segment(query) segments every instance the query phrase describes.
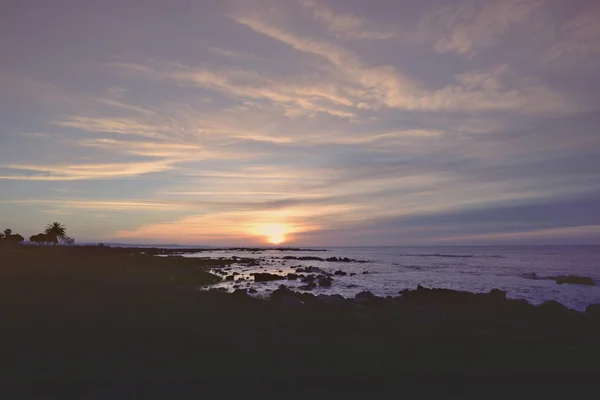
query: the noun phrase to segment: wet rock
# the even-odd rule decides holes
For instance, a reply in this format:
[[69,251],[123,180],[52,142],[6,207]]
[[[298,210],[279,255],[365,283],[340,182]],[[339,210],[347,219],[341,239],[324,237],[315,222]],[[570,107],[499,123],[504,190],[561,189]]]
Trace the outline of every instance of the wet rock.
[[550,279],[554,280],[559,284],[569,284],[592,285],[596,285],[590,277],[572,276],[558,276],[556,277],[548,277],[548,279]]
[[362,274],[369,274],[369,271],[363,271]]
[[355,295],[355,299],[372,299],[377,297],[372,293],[373,292],[368,291],[363,291]]
[[279,304],[284,307],[299,307],[305,304],[298,297],[296,293],[288,289],[285,285],[281,285],[278,289],[273,292],[270,297],[270,300]]
[[354,276],[357,274],[353,272],[348,275],[350,276]]
[[536,307],[540,310],[542,310],[548,312],[560,312],[566,310],[568,310],[568,308],[562,304],[556,301],[552,300],[545,302],[538,306]]
[[234,280],[234,276],[233,275],[229,275],[225,277],[225,280],[228,281],[232,281]]
[[306,267],[300,267],[296,268],[296,272],[313,273],[320,273],[325,274],[326,272],[321,269],[317,267],[312,266],[308,266]]
[[231,294],[237,298],[247,298],[249,297],[247,292],[246,289],[237,289]]
[[310,282],[312,282],[317,278],[313,275],[307,275],[300,280],[305,283]]
[[346,303],[346,299],[340,295],[327,295],[321,294],[316,297],[318,301],[322,304],[326,306],[333,307],[343,307]]
[[313,256],[303,256],[299,257],[293,256],[285,256],[281,259],[288,260],[294,260],[313,261],[326,261],[322,258]]
[[506,292],[503,291],[498,289],[492,289],[486,296],[488,299],[494,302],[498,302],[505,301],[506,299]]
[[255,282],[266,282],[271,281],[282,280],[286,277],[279,275],[267,273],[253,273],[254,278]]
[[587,306],[585,310],[586,315],[593,320],[597,321],[595,322],[600,322],[600,303],[596,303],[598,304],[592,304]]
[[299,275],[293,273],[289,273],[288,275],[287,273],[287,279],[290,280],[297,280],[299,277]]
[[357,260],[350,259],[347,257],[342,258],[334,257],[329,257],[331,258],[327,258],[326,261],[331,262],[357,262]]
[[334,275],[339,276],[346,276],[347,274],[346,272],[339,270],[338,270],[334,272]]
[[328,277],[320,276],[317,281],[320,287],[331,287],[332,283],[332,279]]
[[307,283],[309,284],[303,285],[298,287],[298,289],[303,290],[312,290],[317,287],[316,283],[312,282]]
[[257,293],[257,290],[253,288],[249,288],[251,289],[248,289],[248,293]]

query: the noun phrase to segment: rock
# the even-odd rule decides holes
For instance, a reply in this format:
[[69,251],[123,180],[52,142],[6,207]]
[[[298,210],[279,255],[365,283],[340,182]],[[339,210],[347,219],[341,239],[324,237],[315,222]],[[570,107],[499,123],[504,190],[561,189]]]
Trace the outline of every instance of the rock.
[[332,283],[332,279],[327,277],[322,276],[318,278],[318,282],[319,286],[324,287],[331,287]]
[[355,276],[356,274],[357,273],[353,273],[353,272],[348,275],[350,276]]
[[301,286],[298,287],[298,289],[303,290],[313,290],[317,285],[313,282],[309,282],[308,284]]
[[297,280],[299,277],[299,275],[293,273],[289,273],[288,275],[287,273],[287,279],[290,280]]
[[249,297],[247,292],[246,289],[237,289],[231,294],[234,296],[238,298],[245,298]]
[[494,302],[498,302],[505,301],[506,299],[506,292],[503,291],[498,289],[492,289],[486,296],[488,297],[487,298]]
[[304,304],[298,297],[296,293],[290,290],[284,285],[279,285],[281,286],[270,295],[270,300],[279,304],[284,307],[298,307]]
[[355,299],[366,299],[364,298],[372,299],[377,297],[372,293],[373,292],[368,291],[363,291],[355,295]]
[[228,281],[232,281],[234,280],[234,276],[233,275],[229,275],[225,277],[225,280]]
[[321,294],[317,296],[317,300],[324,305],[332,307],[341,307],[345,305],[346,303],[346,299],[340,295],[327,295]]
[[347,274],[346,272],[339,270],[337,271],[336,272],[335,270],[334,275],[339,276],[346,276]]
[[381,300],[371,292],[369,291],[364,291],[359,293],[355,296],[354,301],[356,304],[360,304],[365,305],[371,304],[377,300]]
[[318,273],[325,274],[326,272],[321,269],[317,267],[312,266],[308,266],[306,267],[300,267],[296,268],[296,272],[313,273]]
[[362,274],[369,274],[369,271],[363,271]]
[[568,309],[567,307],[560,303],[554,300],[550,300],[545,302],[538,306],[537,305],[537,309],[543,311],[551,313],[559,312],[563,312]]
[[314,261],[325,261],[323,258],[311,256],[304,256],[300,257],[292,256],[285,256],[281,259],[286,260],[295,260]]
[[598,322],[600,322],[600,303],[596,303],[598,304],[591,304],[586,307],[585,312],[588,317]]
[[237,273],[239,272],[233,272],[232,276],[233,275],[236,276],[241,274]]
[[540,305],[536,307],[538,317],[542,317],[546,323],[554,325],[561,322],[574,315],[575,311],[571,310],[562,304],[556,301],[552,300],[551,301],[547,301]]
[[257,290],[253,288],[249,288],[251,289],[248,289],[248,293],[257,293]]
[[335,257],[332,257],[328,258],[324,261],[333,262],[357,262],[357,260],[350,259],[347,257],[341,258]]
[[305,283],[309,282],[313,282],[316,279],[314,275],[307,275],[300,280]]
[[279,275],[267,273],[255,273],[253,274],[254,278],[254,282],[266,282],[271,281],[282,280],[286,277]]
[[591,285],[596,285],[590,277],[570,276],[558,276],[556,277],[547,277],[550,279],[554,280],[559,284],[570,284]]

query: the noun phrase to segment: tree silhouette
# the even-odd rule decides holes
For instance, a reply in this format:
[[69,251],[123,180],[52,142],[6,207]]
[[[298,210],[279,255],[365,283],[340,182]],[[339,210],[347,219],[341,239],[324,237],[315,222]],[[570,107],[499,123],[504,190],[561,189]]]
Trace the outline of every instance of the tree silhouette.
[[43,233],[39,233],[41,234],[37,234],[30,237],[29,240],[34,243],[40,244],[40,245],[50,241],[47,235]]
[[19,234],[15,234],[10,236],[9,241],[12,243],[20,243],[24,241],[24,237],[23,236]]
[[66,236],[63,238],[63,242],[68,245],[71,246],[75,243],[75,239],[68,236]]
[[66,236],[66,229],[63,225],[58,222],[54,222],[46,226],[44,234],[48,236],[49,241],[56,245],[60,240],[64,240]]
[[2,243],[12,244],[13,243],[20,243],[24,241],[24,237],[18,234],[12,234],[12,230],[10,229],[6,229],[2,235]]

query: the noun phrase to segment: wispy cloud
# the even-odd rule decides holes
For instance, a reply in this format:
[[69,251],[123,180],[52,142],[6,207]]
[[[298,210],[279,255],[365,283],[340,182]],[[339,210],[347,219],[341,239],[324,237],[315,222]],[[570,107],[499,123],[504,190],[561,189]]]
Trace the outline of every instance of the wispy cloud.
[[492,1],[469,2],[445,5],[426,14],[422,19],[419,24],[416,40],[432,44],[435,51],[439,53],[445,53],[470,54],[478,48],[490,46],[501,40],[502,36],[515,26],[526,24],[532,13],[543,4],[543,0],[496,0]]
[[314,0],[301,0],[300,4],[311,12],[316,19],[318,20],[336,36],[341,39],[376,39],[381,40],[394,38],[399,34],[392,28],[383,29],[375,24],[370,23],[363,18],[359,18],[350,14],[342,14],[334,12],[333,10]]
[[98,164],[88,163],[76,165],[71,164],[41,165],[12,164],[6,165],[1,167],[9,169],[11,173],[6,175],[0,175],[0,179],[11,180],[52,181],[60,181],[102,179],[111,179],[135,176],[155,172],[167,171],[173,168],[172,161],[162,160],[157,161],[103,164]]
[[[7,54],[35,54],[53,62],[33,63],[31,57],[11,57],[1,66],[0,197],[4,220],[13,225],[59,212],[78,235],[187,243],[264,241],[264,232],[284,226],[297,241],[359,244],[368,237],[372,244],[411,239],[424,243],[515,240],[537,237],[591,235],[585,227],[598,225],[590,199],[600,183],[600,140],[597,134],[600,107],[599,84],[592,72],[600,59],[597,6],[591,2],[567,6],[547,0],[525,0],[426,2],[376,2],[368,7],[361,2],[304,0],[285,2],[269,0],[221,2],[206,0],[193,22],[154,10],[128,20],[129,33],[102,35],[102,46],[94,47],[85,35],[76,40],[59,26],[43,35],[29,36],[25,23],[11,25],[3,43],[12,43]],[[90,17],[99,26],[113,26],[111,20],[74,4],[68,15]],[[535,211],[554,200],[558,203],[542,215]],[[583,216],[572,209],[587,209]]]
[[426,88],[404,75],[394,67],[387,65],[372,67],[365,66],[356,55],[337,44],[301,36],[287,31],[283,28],[275,25],[264,16],[252,14],[234,15],[236,21],[251,28],[255,31],[282,42],[302,52],[309,53],[325,58],[337,67],[339,73],[347,82],[363,89],[362,96],[353,100],[358,108],[376,108],[382,105],[392,108],[411,110],[511,110],[522,112],[555,111],[565,109],[568,104],[559,94],[541,85],[512,85],[502,80],[503,73],[507,70],[507,66],[494,67],[488,71],[469,72],[458,75],[455,82],[438,89]]
[[590,10],[579,14],[564,23],[551,32],[550,36],[552,41],[547,51],[543,57],[544,62],[551,65],[561,67],[576,67],[579,69],[592,69],[600,66],[600,12],[597,10]]

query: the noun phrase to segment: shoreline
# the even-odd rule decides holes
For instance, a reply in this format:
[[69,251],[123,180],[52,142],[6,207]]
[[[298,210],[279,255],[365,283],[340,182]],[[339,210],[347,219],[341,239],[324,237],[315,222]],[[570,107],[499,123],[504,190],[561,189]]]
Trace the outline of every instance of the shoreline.
[[[243,291],[228,294],[213,290],[200,291],[196,288],[217,281],[207,270],[235,262],[231,259],[215,260],[126,254],[109,249],[42,248],[17,247],[0,250],[0,315],[4,316],[0,340],[6,346],[0,364],[6,372],[0,377],[0,391],[10,389],[14,394],[34,390],[45,395],[64,395],[65,391],[96,398],[133,398],[121,394],[125,387],[150,399],[157,393],[182,397],[198,395],[209,390],[222,391],[227,382],[244,382],[238,390],[281,388],[294,390],[328,388],[349,391],[394,388],[400,390],[411,383],[428,381],[473,383],[476,378],[488,383],[518,383],[554,379],[583,385],[594,382],[599,369],[600,305],[590,306],[587,314],[571,310],[554,301],[536,307],[524,301],[506,299],[502,291],[479,294],[438,289],[417,288],[391,300],[363,293],[350,300],[328,295],[297,294],[281,287],[270,300],[255,299]],[[114,388],[112,394],[101,396],[105,388]]]

